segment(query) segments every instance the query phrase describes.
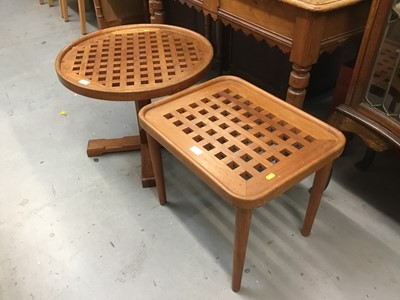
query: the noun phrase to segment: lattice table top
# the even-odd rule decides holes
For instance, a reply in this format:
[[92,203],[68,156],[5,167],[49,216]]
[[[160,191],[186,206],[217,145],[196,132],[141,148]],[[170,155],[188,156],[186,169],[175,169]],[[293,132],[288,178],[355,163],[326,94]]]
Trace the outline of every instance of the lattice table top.
[[166,25],[145,24],[114,27],[99,31],[85,36],[69,45],[61,51],[56,60],[56,69],[59,79],[66,87],[75,92],[93,98],[109,100],[143,100],[168,95],[183,89],[199,81],[209,67],[213,54],[213,48],[206,38],[192,31],[178,27]]
[[237,206],[246,207],[246,202],[252,201],[251,207],[262,205],[334,159],[341,153],[344,145],[344,137],[339,131],[317,119],[271,95],[236,77],[224,76],[191,88],[145,107],[139,114],[141,125],[146,131],[193,170],[226,199]]

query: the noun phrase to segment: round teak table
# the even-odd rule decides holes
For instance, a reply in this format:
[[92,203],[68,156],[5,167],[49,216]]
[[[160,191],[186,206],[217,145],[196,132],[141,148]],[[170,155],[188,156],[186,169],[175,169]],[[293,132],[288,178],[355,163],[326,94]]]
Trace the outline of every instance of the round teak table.
[[[117,101],[135,101],[136,113],[153,98],[162,97],[182,90],[198,82],[206,72],[211,62],[213,55],[213,48],[207,39],[192,31],[175,26],[152,24],[138,24],[114,27],[89,34],[77,40],[64,48],[56,58],[55,67],[59,79],[64,86],[76,93],[95,99]],[[87,153],[89,157],[101,155],[105,153],[118,152],[134,150],[141,150],[142,164],[142,183],[143,187],[155,186],[155,182],[145,133],[139,125],[139,135],[112,139],[97,139],[88,141]]]

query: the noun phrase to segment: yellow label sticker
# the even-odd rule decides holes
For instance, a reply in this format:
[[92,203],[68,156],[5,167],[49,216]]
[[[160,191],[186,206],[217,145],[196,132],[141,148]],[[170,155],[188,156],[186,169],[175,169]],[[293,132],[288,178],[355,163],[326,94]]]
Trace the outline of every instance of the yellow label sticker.
[[266,178],[268,180],[272,180],[275,176],[275,174],[273,173],[271,173],[267,175]]

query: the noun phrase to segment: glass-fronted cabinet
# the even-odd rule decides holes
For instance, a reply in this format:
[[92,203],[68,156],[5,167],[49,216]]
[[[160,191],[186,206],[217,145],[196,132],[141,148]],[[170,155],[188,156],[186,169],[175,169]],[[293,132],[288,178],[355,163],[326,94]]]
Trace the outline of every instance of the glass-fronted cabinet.
[[365,168],[376,151],[383,151],[393,147],[400,147],[400,0],[372,0],[370,12],[354,70],[352,79],[345,103],[337,107],[329,119],[329,123],[342,131],[356,134],[365,142],[369,149],[362,164]]

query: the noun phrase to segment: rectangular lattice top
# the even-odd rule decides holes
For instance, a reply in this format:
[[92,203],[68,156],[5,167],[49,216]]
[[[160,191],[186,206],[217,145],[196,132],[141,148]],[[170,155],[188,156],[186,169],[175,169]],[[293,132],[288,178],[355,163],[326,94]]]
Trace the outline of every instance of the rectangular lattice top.
[[220,188],[234,198],[250,200],[269,195],[273,191],[278,192],[299,181],[303,177],[309,175],[328,161],[337,157],[344,143],[342,135],[333,128],[238,78],[225,76],[214,80],[151,105],[144,108],[140,115],[143,128],[177,157],[194,167],[200,177],[209,182],[215,182],[217,192]]

